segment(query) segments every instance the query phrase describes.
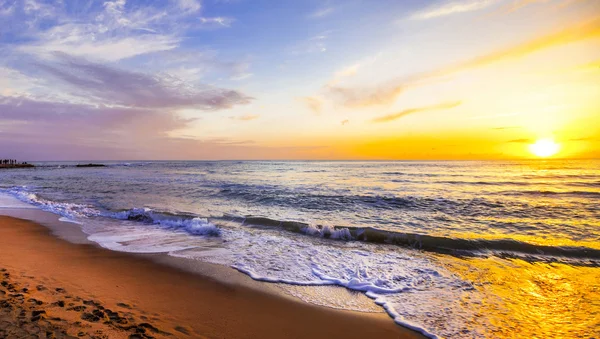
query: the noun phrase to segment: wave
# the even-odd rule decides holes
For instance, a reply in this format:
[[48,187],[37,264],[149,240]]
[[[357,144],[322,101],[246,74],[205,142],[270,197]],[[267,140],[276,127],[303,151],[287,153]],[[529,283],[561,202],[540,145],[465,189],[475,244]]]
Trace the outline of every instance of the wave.
[[150,224],[159,226],[167,229],[182,230],[192,235],[215,236],[220,236],[221,230],[215,225],[209,222],[208,219],[189,214],[173,214],[165,212],[160,212],[147,208],[136,208],[114,212],[115,211],[104,211],[94,206],[65,202],[60,202],[48,200],[34,193],[29,192],[26,190],[14,189],[6,191],[20,200],[36,206],[41,209],[61,216],[68,219],[69,221],[81,224],[83,219],[97,217],[105,217],[114,219],[136,221],[145,224]]
[[499,194],[502,194],[519,196],[523,195],[528,196],[543,196],[550,197],[554,196],[559,197],[570,197],[593,198],[600,198],[600,192],[594,191],[560,191],[538,190],[529,190],[527,191],[511,191],[499,192]]
[[84,218],[94,216],[98,216],[100,212],[92,206],[88,205],[66,202],[51,201],[40,196],[25,189],[12,189],[3,191],[10,194],[22,201],[35,206],[45,211],[60,215],[60,216],[74,220],[78,218]]
[[[219,217],[210,217],[214,220],[234,221],[242,225],[274,228],[304,235],[342,241],[355,241],[402,246],[432,252],[461,256],[484,255],[490,252],[496,255],[521,257],[530,260],[547,260],[549,256],[559,258],[600,261],[600,250],[586,247],[549,246],[533,244],[512,239],[469,239],[390,231],[369,227],[334,226],[328,225],[314,225],[303,222],[271,219],[267,217],[223,215]],[[182,230],[191,235],[212,236],[221,236],[221,229],[206,218],[187,213],[172,213],[143,208],[135,208],[118,211],[102,210],[93,206],[73,203],[49,201],[29,191],[16,189],[8,191],[21,200],[39,207],[45,210],[80,222],[82,218],[101,217],[132,221],[160,226],[167,229]]]
[[[293,232],[317,237],[350,241],[362,241],[372,243],[388,244],[414,248],[421,250],[446,254],[466,256],[485,253],[490,251],[503,256],[515,256],[519,257],[534,256],[550,256],[577,259],[600,260],[600,250],[586,247],[537,245],[512,239],[468,239],[389,231],[370,227],[354,227],[321,225],[317,226],[295,221],[280,221],[262,217],[243,217],[225,216],[246,225],[274,227]],[[540,259],[530,257],[529,259]]]
[[116,219],[142,222],[148,224],[160,225],[164,228],[171,229],[183,229],[188,233],[193,235],[216,236],[220,236],[221,231],[218,227],[211,223],[206,218],[202,218],[185,214],[173,214],[162,212],[158,212],[148,208],[133,208],[133,209],[116,212],[108,212],[101,214],[104,216]]

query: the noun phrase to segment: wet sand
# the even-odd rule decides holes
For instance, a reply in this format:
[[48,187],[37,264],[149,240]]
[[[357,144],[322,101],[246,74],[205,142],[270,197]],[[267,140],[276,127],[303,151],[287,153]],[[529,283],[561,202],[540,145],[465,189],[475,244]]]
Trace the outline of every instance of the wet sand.
[[147,258],[109,251],[92,245],[74,244],[52,236],[47,228],[28,221],[0,216],[0,337],[63,338],[75,337],[92,338],[290,338],[422,338],[419,334],[398,326],[385,316],[337,310],[311,305],[236,284],[227,284],[161,264]]

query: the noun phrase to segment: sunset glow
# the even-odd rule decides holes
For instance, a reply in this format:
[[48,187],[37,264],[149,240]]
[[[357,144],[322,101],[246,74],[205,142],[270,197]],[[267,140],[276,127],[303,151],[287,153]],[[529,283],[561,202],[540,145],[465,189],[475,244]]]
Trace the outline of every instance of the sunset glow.
[[600,339],[600,0],[0,0],[0,276],[0,335],[61,337],[252,338],[292,338]]
[[[0,1],[2,59],[0,63],[0,142],[10,152],[4,156],[31,159],[372,159],[512,159],[535,158],[551,150],[529,152],[528,148],[539,136],[550,135],[561,141],[560,158],[598,158],[600,152],[600,1],[587,0],[526,1],[522,0],[395,2],[291,1],[281,6],[255,6],[246,1],[198,1],[194,0],[78,2],[30,1]],[[43,146],[32,146],[36,140],[44,140]]]

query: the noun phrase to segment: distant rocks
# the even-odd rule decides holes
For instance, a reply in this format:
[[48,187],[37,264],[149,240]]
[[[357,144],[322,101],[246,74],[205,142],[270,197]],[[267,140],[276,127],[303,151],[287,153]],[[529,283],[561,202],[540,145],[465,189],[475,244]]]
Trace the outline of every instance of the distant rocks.
[[87,164],[80,164],[76,165],[76,167],[81,168],[98,167],[106,167],[106,165],[102,164],[98,164],[91,163]]
[[0,169],[6,169],[23,168],[31,168],[35,167],[34,165],[26,163],[22,164],[0,164]]

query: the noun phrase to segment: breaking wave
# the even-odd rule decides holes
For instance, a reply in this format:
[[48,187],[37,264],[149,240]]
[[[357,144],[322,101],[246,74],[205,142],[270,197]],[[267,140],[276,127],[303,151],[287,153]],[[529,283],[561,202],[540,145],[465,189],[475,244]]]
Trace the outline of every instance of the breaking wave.
[[[364,227],[317,225],[296,221],[277,220],[265,217],[224,215],[209,217],[213,220],[233,221],[245,226],[268,227],[314,237],[343,241],[357,241],[370,243],[396,245],[431,252],[462,256],[485,255],[513,256],[533,261],[549,261],[567,259],[571,264],[600,266],[600,250],[586,247],[539,245],[508,238],[504,239],[469,239],[385,230],[372,227]],[[189,213],[173,213],[158,211],[148,208],[135,208],[118,211],[103,210],[94,206],[47,200],[23,189],[15,189],[8,191],[21,200],[32,204],[42,209],[79,222],[84,218],[97,217],[105,217],[121,220],[126,220],[155,225],[168,229],[184,231],[192,235],[209,236],[221,236],[221,229],[208,219]]]
[[219,236],[221,231],[217,226],[209,222],[208,219],[186,214],[171,214],[163,212],[157,212],[148,208],[136,208],[116,212],[110,211],[104,211],[93,206],[87,205],[64,202],[58,202],[45,199],[34,193],[19,189],[8,190],[8,192],[20,200],[31,204],[43,210],[60,215],[72,222],[81,223],[83,219],[94,217],[106,217],[114,219],[135,221],[146,224],[158,225],[163,228],[177,230],[182,230],[192,235],[215,236]]

